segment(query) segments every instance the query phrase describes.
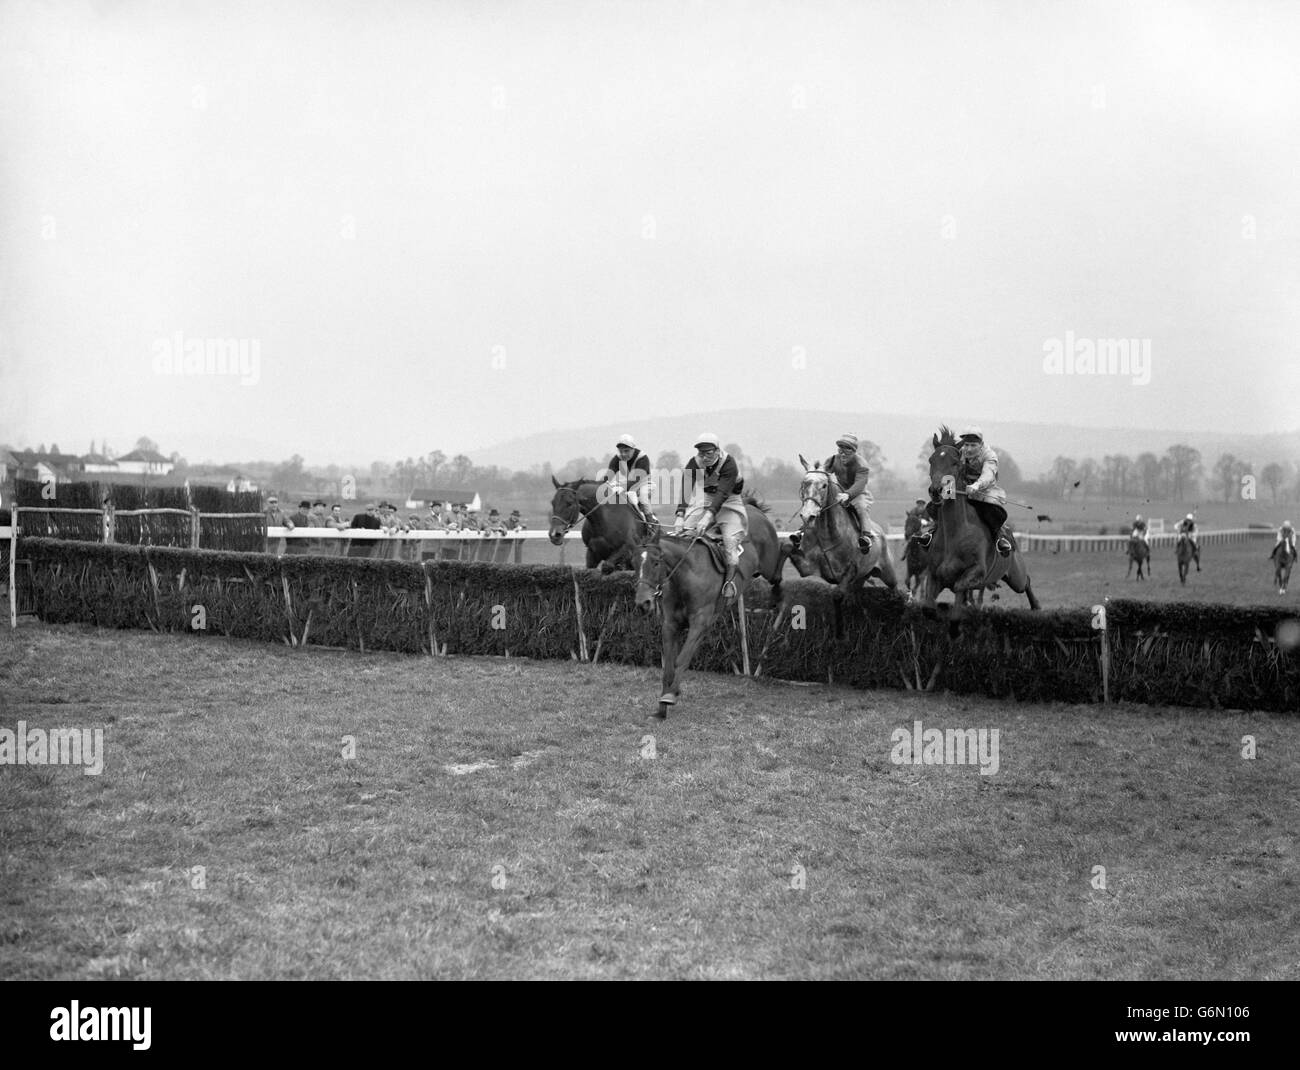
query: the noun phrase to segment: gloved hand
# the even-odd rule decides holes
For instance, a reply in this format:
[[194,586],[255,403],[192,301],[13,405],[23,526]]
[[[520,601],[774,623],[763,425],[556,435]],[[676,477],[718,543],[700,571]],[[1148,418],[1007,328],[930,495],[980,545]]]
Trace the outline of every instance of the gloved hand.
[[679,535],[683,533],[685,529],[685,519],[683,515],[678,514],[675,519],[673,527],[673,532],[675,535]]
[[849,494],[841,492],[838,496],[837,501],[838,503],[843,504],[849,501]]
[[696,529],[697,534],[704,535],[707,531],[714,521],[714,513],[710,510],[706,510],[697,524]]

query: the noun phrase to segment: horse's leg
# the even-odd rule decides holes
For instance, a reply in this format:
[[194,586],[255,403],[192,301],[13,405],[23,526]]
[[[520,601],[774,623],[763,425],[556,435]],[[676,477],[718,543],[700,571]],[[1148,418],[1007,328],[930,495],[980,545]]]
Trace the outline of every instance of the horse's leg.
[[675,702],[680,695],[682,678],[705,634],[715,614],[715,602],[711,599],[707,604],[693,611],[689,617],[687,640],[680,646],[674,665],[671,683],[665,690],[665,696],[672,695],[671,701]]
[[676,616],[675,607],[671,609],[665,605],[661,635],[662,655],[662,672],[661,695],[656,716],[661,719],[666,717],[669,706],[676,701],[676,694],[671,690],[676,671],[677,654],[680,643],[680,623]]

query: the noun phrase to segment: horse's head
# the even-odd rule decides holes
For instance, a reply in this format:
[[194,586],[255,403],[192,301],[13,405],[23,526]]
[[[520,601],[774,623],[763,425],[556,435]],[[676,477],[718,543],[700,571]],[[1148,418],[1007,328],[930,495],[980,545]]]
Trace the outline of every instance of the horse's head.
[[552,476],[556,491],[551,503],[551,514],[548,533],[549,540],[554,545],[560,545],[566,533],[585,516],[588,510],[584,510],[583,505],[582,490],[586,482],[581,480],[562,484]]
[[806,472],[800,484],[801,509],[798,514],[805,523],[816,519],[827,506],[830,491],[831,477],[830,473],[822,469],[819,461],[811,467],[801,454],[800,459]]
[[945,425],[941,425],[940,432],[931,437],[934,450],[929,459],[931,497],[937,499],[940,495],[947,477],[951,478],[957,489],[962,487],[962,462],[961,447],[950,429]]
[[660,544],[655,541],[645,543],[636,551],[637,575],[634,598],[637,609],[643,613],[649,613],[653,611],[662,574],[662,553]]

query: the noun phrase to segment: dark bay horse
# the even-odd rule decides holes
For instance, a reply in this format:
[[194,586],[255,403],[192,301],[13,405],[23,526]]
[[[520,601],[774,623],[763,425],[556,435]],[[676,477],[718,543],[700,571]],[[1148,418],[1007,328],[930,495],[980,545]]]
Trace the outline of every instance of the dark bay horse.
[[[639,551],[639,567],[635,595],[636,606],[643,612],[650,612],[661,599],[662,617],[662,685],[656,718],[666,718],[669,707],[678,701],[683,676],[720,605],[723,578],[708,546],[699,537],[664,534],[659,540],[646,543]],[[784,555],[774,527],[764,507],[750,496],[745,496],[749,531],[743,542],[736,584],[742,598],[755,575],[763,575],[772,585],[773,605],[779,604]],[[683,643],[682,631],[688,632]]]
[[[982,600],[982,592],[1004,582],[1015,592],[1025,594],[1031,609],[1038,611],[1040,607],[1018,547],[1013,543],[1012,555],[1004,558],[997,554],[994,537],[984,522],[976,505],[967,495],[959,444],[944,425],[932,439],[935,451],[929,459],[931,498],[939,500],[938,519],[927,557],[927,574],[922,603],[927,613],[933,613],[938,594],[945,589],[951,589],[956,597],[952,620],[955,631],[964,604],[977,592]],[[1005,520],[1005,509],[983,502],[980,507],[997,510],[999,523]]]
[[1201,571],[1198,550],[1187,533],[1183,532],[1179,536],[1176,548],[1176,553],[1180,583],[1186,584],[1189,563],[1195,560],[1197,572]]
[[791,550],[788,556],[802,577],[817,576],[836,587],[835,606],[836,635],[842,635],[841,602],[851,591],[874,577],[896,591],[898,584],[885,533],[878,523],[870,521],[871,550],[864,555],[857,546],[857,531],[846,505],[837,504],[836,497],[842,491],[833,474],[823,469],[820,462],[812,466],[800,455],[806,473],[800,485],[802,532],[798,547]]
[[1126,579],[1132,574],[1134,564],[1137,564],[1137,580],[1144,580],[1144,567],[1149,575],[1150,567],[1149,563],[1150,549],[1146,541],[1130,534],[1127,548],[1128,560],[1128,571]]
[[636,566],[634,551],[648,535],[647,525],[641,520],[632,506],[620,503],[601,504],[597,500],[598,480],[583,479],[561,484],[552,476],[556,491],[551,503],[549,539],[553,545],[561,545],[565,535],[579,520],[583,521],[581,536],[586,549],[586,567],[608,572],[620,568],[633,571]]
[[1286,594],[1292,567],[1296,559],[1296,553],[1291,550],[1287,543],[1283,542],[1275,546],[1271,555],[1275,569],[1275,582],[1280,595]]
[[909,511],[904,524],[904,533],[905,539],[903,557],[906,569],[906,588],[909,599],[915,598],[922,582],[926,564],[926,551],[915,538],[921,533],[924,523],[921,517]]

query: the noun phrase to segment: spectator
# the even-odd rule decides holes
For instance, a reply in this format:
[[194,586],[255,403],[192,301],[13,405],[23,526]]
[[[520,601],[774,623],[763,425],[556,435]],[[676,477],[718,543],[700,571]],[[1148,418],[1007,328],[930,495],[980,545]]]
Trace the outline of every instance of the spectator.
[[290,517],[280,508],[277,497],[272,496],[268,498],[265,512],[267,527],[283,527],[292,529],[294,525]]
[[379,507],[381,525],[384,531],[390,535],[397,534],[407,529],[397,514],[396,509],[391,503],[382,502]]
[[[376,505],[369,505],[363,513],[359,513],[352,518],[351,529],[363,529],[377,532],[382,531],[382,524],[377,514],[377,509]],[[349,542],[347,557],[367,557],[371,556],[379,544],[378,540],[366,538],[351,538]]]
[[521,517],[520,511],[517,509],[512,511],[506,523],[506,527],[508,531],[526,531],[527,527]]
[[346,530],[349,526],[349,522],[343,516],[341,508],[338,504],[334,504],[331,508],[329,517],[327,519],[327,526],[336,530]]
[[[298,510],[289,518],[291,527],[295,530],[305,530],[311,526],[310,510],[311,506],[309,501],[304,500],[299,503]],[[290,538],[285,540],[285,555],[302,555],[312,552],[313,548],[312,544],[304,538]]]
[[481,533],[481,525],[478,517],[470,513],[467,505],[462,504],[460,507],[460,522],[461,530],[466,532]]
[[489,512],[485,529],[485,534],[495,536],[504,536],[507,530],[505,524],[502,520],[497,509],[493,508]]
[[442,531],[446,530],[446,525],[442,517],[440,509],[435,502],[429,506],[425,517],[421,521],[424,530],[438,531]]

